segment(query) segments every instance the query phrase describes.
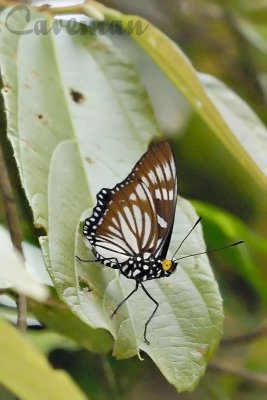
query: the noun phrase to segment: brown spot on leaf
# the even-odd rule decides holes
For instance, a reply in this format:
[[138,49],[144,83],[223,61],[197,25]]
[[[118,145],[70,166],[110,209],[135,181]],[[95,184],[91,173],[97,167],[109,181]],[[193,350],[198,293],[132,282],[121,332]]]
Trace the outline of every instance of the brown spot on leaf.
[[94,162],[92,158],[88,156],[86,158],[85,156],[85,160],[90,164],[93,164]]
[[33,79],[36,79],[39,75],[37,71],[33,69],[31,72],[32,74]]
[[8,93],[12,88],[10,84],[6,83],[5,85],[4,83],[3,89],[2,87],[3,92]]
[[44,115],[40,113],[36,113],[37,118],[45,125],[48,125],[48,121],[44,116]]
[[72,99],[75,103],[79,103],[79,104],[84,102],[85,98],[83,94],[82,93],[77,91],[73,89],[70,89],[70,94],[72,98]]
[[96,40],[93,40],[89,42],[88,45],[89,48],[101,50],[105,52],[106,53],[110,53],[110,51],[109,47],[105,45],[106,44],[100,42]]
[[196,351],[202,356],[206,353],[206,349],[202,348],[197,348]]

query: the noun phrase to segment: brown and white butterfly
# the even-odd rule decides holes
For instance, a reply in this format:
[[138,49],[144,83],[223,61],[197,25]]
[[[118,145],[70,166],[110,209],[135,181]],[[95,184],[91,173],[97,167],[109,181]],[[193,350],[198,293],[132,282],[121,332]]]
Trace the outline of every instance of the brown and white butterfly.
[[93,253],[98,261],[105,265],[119,270],[125,277],[136,281],[136,287],[118,306],[112,315],[116,313],[119,307],[137,290],[140,285],[148,297],[155,303],[156,307],[145,326],[144,338],[147,343],[146,334],[146,328],[156,311],[158,304],[147,291],[142,282],[147,280],[170,276],[176,270],[177,262],[166,259],[168,249],[172,233],[177,197],[177,176],[174,158],[171,147],[166,140],[152,147],[142,156],[126,179],[111,189],[102,189],[97,196],[97,203],[91,216],[85,220],[83,232],[91,245]]
[[169,143],[165,141],[150,148],[137,163],[127,178],[112,189],[102,189],[97,196],[97,204],[91,217],[85,220],[83,232],[91,244],[93,253],[99,261],[105,265],[119,270],[126,277],[140,282],[161,277],[169,276],[175,268],[174,264],[166,263],[166,257],[172,232],[177,198],[177,174],[173,154]]

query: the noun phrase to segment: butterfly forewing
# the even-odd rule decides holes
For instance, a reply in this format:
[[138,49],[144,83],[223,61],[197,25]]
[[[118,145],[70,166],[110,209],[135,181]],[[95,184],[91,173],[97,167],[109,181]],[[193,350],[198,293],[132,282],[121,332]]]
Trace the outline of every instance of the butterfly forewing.
[[174,221],[175,212],[177,197],[177,179],[175,163],[172,151],[170,145],[166,142],[162,142],[157,146],[153,147],[150,152],[151,157],[148,158],[148,168],[151,167],[147,172],[148,178],[150,182],[149,188],[153,196],[156,212],[156,220],[158,233],[158,237],[155,252],[155,257],[165,257],[167,252]]
[[113,258],[119,263],[126,261],[130,257],[140,255],[145,259],[151,257],[165,257],[167,252],[174,218],[177,196],[177,178],[173,154],[170,145],[166,142],[161,142],[150,149],[137,163],[126,179],[112,189],[102,189],[97,196],[97,203],[92,216],[85,221],[84,233],[99,255],[105,259]]

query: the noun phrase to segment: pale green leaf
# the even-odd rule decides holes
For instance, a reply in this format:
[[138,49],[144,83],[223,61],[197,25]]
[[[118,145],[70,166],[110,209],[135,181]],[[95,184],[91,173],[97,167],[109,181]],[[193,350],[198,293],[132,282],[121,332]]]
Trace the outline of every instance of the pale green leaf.
[[[68,35],[64,29],[60,35],[55,35],[54,40],[60,77],[68,93],[68,107],[72,122],[79,145],[79,149],[84,161],[83,165],[86,171],[87,179],[90,185],[90,191],[95,195],[101,187],[115,185],[117,181],[123,179],[129,170],[129,165],[133,165],[136,159],[136,154],[142,155],[151,140],[159,135],[158,127],[149,101],[134,67],[106,38],[93,35]],[[73,99],[74,93],[82,96],[78,102]],[[87,208],[93,203],[88,200]],[[101,185],[99,181],[101,177]]]
[[23,246],[23,250],[26,262],[26,268],[29,273],[37,280],[42,283],[48,285],[53,286],[53,283],[48,273],[46,268],[46,264],[44,261],[44,257],[43,253],[39,247],[33,245],[28,242],[24,241],[22,244]]
[[[17,71],[17,53],[20,36],[12,33],[10,30],[14,26],[16,30],[22,30],[25,26],[26,23],[25,18],[25,14],[22,10],[18,10],[14,13],[11,13],[12,9],[7,9],[2,11],[0,16],[1,36],[0,44],[1,60],[1,76],[3,84],[3,87],[1,91],[5,102],[5,109],[7,116],[7,134],[12,144],[17,163],[19,170],[21,169],[20,151],[18,129],[18,111],[17,98],[18,94]],[[23,177],[21,173],[21,180]]]
[[17,332],[17,330],[8,323],[0,319],[0,350],[1,354],[0,375],[0,383],[21,398],[29,400],[45,400],[49,399],[66,400],[78,400],[87,398],[80,390],[63,371],[55,370],[50,366],[45,358],[24,338]]
[[27,270],[20,254],[14,250],[10,242],[7,232],[1,228],[0,231],[0,241],[1,245],[0,250],[0,287],[7,287],[11,286],[13,288],[18,292],[41,301],[45,300],[47,298],[48,294],[46,287],[33,278]]
[[[52,34],[42,35],[37,36],[33,34],[21,36],[19,43],[17,60],[19,66],[18,71],[18,123],[24,186],[29,201],[33,210],[36,224],[47,227],[47,185],[50,161],[53,151],[60,142],[68,138],[72,138],[74,134],[70,115],[67,106],[66,94],[60,78],[55,55]],[[24,28],[32,30],[35,20]],[[32,168],[32,160],[35,160],[35,169]],[[49,25],[49,18],[47,24]]]
[[[244,244],[240,245],[234,254],[235,256],[231,263],[244,280],[256,290],[265,302],[267,302],[266,283],[265,269],[261,271],[258,265],[251,256],[256,250],[259,255],[261,252],[264,258],[267,254],[267,243],[266,239],[255,233],[238,218],[230,213],[220,209],[212,205],[197,201],[193,201],[193,204],[197,211],[203,218],[205,222],[214,225],[213,233],[214,229],[218,229],[229,239],[229,243],[232,243],[236,241],[243,240]],[[232,253],[231,251],[223,251],[221,255],[222,256],[230,258]],[[214,244],[215,247],[218,244]]]

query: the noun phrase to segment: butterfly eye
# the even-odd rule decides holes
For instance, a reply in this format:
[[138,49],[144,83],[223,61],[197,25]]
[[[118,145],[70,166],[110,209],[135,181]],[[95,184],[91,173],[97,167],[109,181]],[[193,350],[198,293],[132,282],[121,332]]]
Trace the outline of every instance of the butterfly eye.
[[172,268],[172,264],[173,264],[171,260],[168,260],[166,259],[162,261],[162,267],[164,271],[168,271]]

